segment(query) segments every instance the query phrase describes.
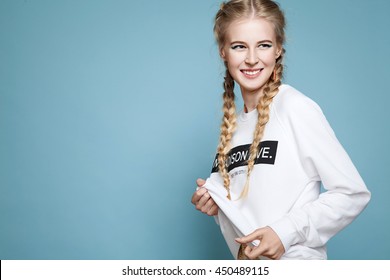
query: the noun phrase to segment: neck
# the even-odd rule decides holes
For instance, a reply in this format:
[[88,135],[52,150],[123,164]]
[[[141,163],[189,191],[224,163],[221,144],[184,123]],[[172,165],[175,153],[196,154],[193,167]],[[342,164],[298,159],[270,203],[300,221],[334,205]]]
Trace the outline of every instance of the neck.
[[242,96],[244,103],[244,108],[246,113],[247,113],[255,109],[257,106],[261,97],[262,97],[263,93],[262,89],[261,89],[257,91],[249,91],[242,88],[241,89]]

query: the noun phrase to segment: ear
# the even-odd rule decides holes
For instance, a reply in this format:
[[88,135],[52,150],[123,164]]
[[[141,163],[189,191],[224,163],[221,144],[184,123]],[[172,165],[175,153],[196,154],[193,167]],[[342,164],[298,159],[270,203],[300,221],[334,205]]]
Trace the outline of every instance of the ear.
[[278,46],[277,50],[276,51],[276,59],[277,59],[281,56],[283,48],[281,47],[283,46]]
[[220,52],[220,56],[223,61],[226,61],[226,54],[224,48],[221,48],[219,54]]

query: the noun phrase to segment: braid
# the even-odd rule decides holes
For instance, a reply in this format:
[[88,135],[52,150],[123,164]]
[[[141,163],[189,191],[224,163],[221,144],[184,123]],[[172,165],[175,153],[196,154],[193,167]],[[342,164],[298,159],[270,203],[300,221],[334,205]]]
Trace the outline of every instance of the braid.
[[254,134],[254,139],[250,147],[246,182],[243,190],[239,198],[246,197],[249,189],[249,179],[255,163],[256,158],[260,148],[259,145],[262,138],[264,134],[265,127],[269,120],[270,105],[273,99],[278,92],[281,83],[283,72],[283,68],[282,59],[285,51],[283,48],[282,53],[276,61],[276,64],[274,70],[274,74],[270,78],[264,87],[262,97],[261,97],[257,106],[258,116],[258,122]]
[[[228,32],[231,24],[238,20],[245,19],[264,19],[268,21],[273,25],[275,36],[275,46],[283,47],[285,40],[285,26],[286,24],[284,14],[278,4],[273,0],[224,0],[215,16],[213,32],[219,48],[221,56],[223,48],[227,46]],[[274,72],[262,88],[262,95],[257,106],[258,116],[258,124],[253,135],[254,139],[250,147],[248,162],[248,168],[246,182],[242,192],[239,198],[246,196],[249,188],[249,179],[255,163],[259,149],[259,145],[264,134],[265,127],[269,120],[270,108],[273,98],[278,92],[281,83],[283,71],[282,61],[284,54],[284,48],[276,61]],[[236,117],[234,99],[234,81],[228,70],[227,60],[224,57],[226,69],[226,74],[224,86],[225,91],[223,95],[224,102],[223,109],[223,117],[221,127],[221,131],[217,157],[219,172],[223,179],[223,183],[228,193],[228,197],[230,200],[230,178],[227,169],[227,162],[232,136],[236,126]]]
[[234,131],[236,127],[236,112],[234,100],[235,99],[234,90],[234,82],[233,78],[226,68],[226,74],[224,84],[223,83],[224,89],[223,98],[224,102],[223,109],[223,116],[221,128],[220,138],[220,142],[218,148],[218,163],[219,171],[223,179],[224,186],[229,194],[227,196],[230,201],[230,178],[227,169],[226,165],[227,155],[230,149],[230,144],[232,137]]

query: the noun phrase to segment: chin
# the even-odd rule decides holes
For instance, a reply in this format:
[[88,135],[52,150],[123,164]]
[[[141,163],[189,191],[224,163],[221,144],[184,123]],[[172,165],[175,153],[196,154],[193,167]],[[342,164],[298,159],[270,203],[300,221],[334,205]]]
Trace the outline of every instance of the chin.
[[259,92],[263,88],[265,84],[260,84],[262,85],[248,86],[242,85],[241,88],[241,90],[243,90],[249,93],[254,94]]

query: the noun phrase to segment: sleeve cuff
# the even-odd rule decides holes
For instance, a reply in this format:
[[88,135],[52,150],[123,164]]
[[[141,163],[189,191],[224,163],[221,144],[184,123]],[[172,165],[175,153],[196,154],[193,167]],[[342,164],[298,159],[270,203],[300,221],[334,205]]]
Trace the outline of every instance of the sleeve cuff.
[[288,251],[291,246],[298,243],[302,241],[294,223],[291,221],[289,217],[286,216],[281,219],[269,225],[268,226],[273,229],[280,239],[284,247],[286,253]]

